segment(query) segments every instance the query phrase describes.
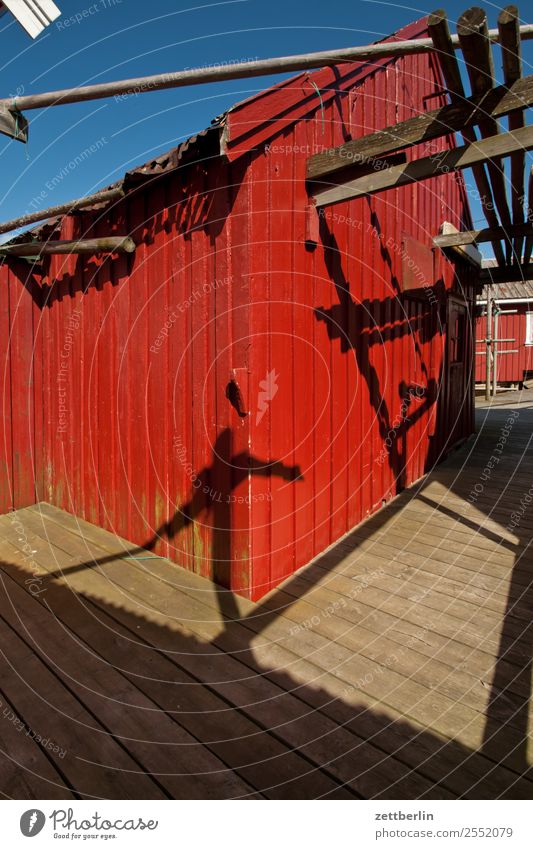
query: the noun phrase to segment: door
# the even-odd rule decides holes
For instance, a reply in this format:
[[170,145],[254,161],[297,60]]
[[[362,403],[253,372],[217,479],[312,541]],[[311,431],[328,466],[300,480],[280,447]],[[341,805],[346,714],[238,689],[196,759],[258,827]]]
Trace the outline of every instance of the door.
[[451,447],[468,434],[467,424],[469,420],[471,399],[470,373],[471,367],[471,331],[467,305],[465,301],[454,296],[449,296],[447,311],[447,376],[446,399],[446,428],[448,436],[447,447]]

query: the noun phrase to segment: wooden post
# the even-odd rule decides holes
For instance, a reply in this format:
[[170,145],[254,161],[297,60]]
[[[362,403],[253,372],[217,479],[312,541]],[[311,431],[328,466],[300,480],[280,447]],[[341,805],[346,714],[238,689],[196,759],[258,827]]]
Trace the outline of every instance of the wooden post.
[[492,378],[492,397],[495,397],[497,392],[497,373],[498,335],[498,307],[496,303],[495,307],[493,321],[493,339]]
[[[462,14],[457,23],[457,31],[465,60],[473,95],[481,95],[494,87],[494,65],[491,45],[488,35],[487,17],[485,11],[478,7],[472,7]],[[494,156],[487,163],[489,178],[502,225],[508,229],[511,225],[511,217],[507,197],[502,160]],[[484,140],[499,133],[499,124],[494,118],[488,118],[479,124],[481,136]],[[507,260],[510,261],[512,253],[507,246]]]
[[487,297],[486,328],[486,336],[485,340],[486,352],[486,380],[485,399],[490,401],[491,393],[491,349],[492,327],[492,288],[490,285],[486,287]]
[[[528,187],[528,203],[527,218],[528,222],[533,222],[533,167],[531,167],[530,171]],[[526,240],[524,248],[523,265],[526,266],[529,264],[533,247],[533,236],[530,235]]]
[[[522,77],[521,43],[519,29],[519,14],[516,6],[510,5],[501,12],[498,19],[498,26],[502,55],[504,78],[505,85],[511,87]],[[524,190],[525,152],[517,151],[511,158],[511,201],[513,226],[519,225],[524,222]],[[509,130],[514,131],[525,125],[524,112],[520,110],[510,113],[508,120]],[[524,239],[519,236],[514,238],[513,245],[513,262],[520,264],[521,260]]]
[[[448,90],[452,100],[464,101],[466,96],[457,61],[446,15],[443,10],[438,10],[430,15],[428,19],[428,28],[437,53]],[[485,168],[482,163],[473,167],[472,171],[486,220],[490,228],[497,228],[500,223],[494,209],[492,192]],[[492,243],[495,257],[500,265],[505,265],[505,257],[501,243],[495,239]],[[470,143],[478,141],[474,127],[463,129],[462,135],[465,142]]]

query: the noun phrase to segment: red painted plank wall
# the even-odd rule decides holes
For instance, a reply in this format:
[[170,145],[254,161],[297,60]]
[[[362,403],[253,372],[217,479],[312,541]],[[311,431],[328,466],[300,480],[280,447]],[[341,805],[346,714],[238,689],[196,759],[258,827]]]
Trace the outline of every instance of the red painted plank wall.
[[[407,234],[430,249],[431,239],[445,219],[460,227],[467,214],[462,183],[451,176],[324,209],[320,225],[320,241],[315,250],[305,249],[306,218],[305,157],[300,151],[313,152],[343,143],[349,133],[357,136],[388,125],[443,102],[427,56],[405,58],[366,78],[356,98],[331,102],[309,120],[298,123],[268,145],[261,144],[252,162],[252,243],[250,384],[251,442],[257,455],[279,463],[279,473],[267,478],[251,474],[252,555],[256,593],[260,595],[321,551],[426,471],[452,441],[466,437],[473,429],[472,386],[469,373],[472,350],[468,349],[460,401],[451,405],[446,384],[446,326],[441,311],[427,300],[398,297],[403,275],[400,247]],[[453,290],[468,301],[467,320],[472,318],[474,273],[463,267],[457,280],[452,264],[437,253],[433,285],[438,295]],[[404,409],[410,384],[425,388],[425,397],[412,396]],[[260,402],[269,381],[271,399],[263,416]],[[296,481],[286,480],[291,467],[300,473]],[[413,158],[429,152],[422,146],[410,154]],[[432,152],[446,147],[445,139]],[[392,447],[384,444],[391,432]]]
[[468,224],[463,183],[452,175],[329,208],[321,219],[318,245],[306,245],[306,153],[389,124],[444,101],[439,79],[426,55],[391,62],[365,79],[354,96],[335,97],[274,139],[268,150],[257,144],[230,163],[216,156],[185,166],[136,191],[107,213],[81,213],[64,219],[60,238],[131,232],[139,246],[135,255],[103,259],[54,257],[42,281],[43,309],[37,337],[43,368],[42,498],[252,598],[259,597],[420,476],[452,444],[472,431],[471,352],[465,341],[464,360],[452,390],[447,371],[447,293],[453,291],[472,306],[473,275],[436,254],[430,285],[435,297],[406,298],[399,293],[408,275],[400,253],[407,235],[427,249],[443,220]]
[[57,375],[45,384],[47,425],[44,442],[44,499],[203,574],[230,584],[231,552],[238,552],[243,562],[232,566],[243,586],[250,585],[249,533],[238,496],[247,491],[249,445],[245,422],[226,396],[233,369],[245,366],[248,348],[248,246],[246,236],[249,176],[242,163],[232,166],[232,177],[219,168],[192,164],[183,176],[167,177],[148,189],[140,189],[99,222],[96,212],[65,219],[60,237],[130,232],[139,245],[135,257],[122,256],[104,260],[54,257],[44,280],[43,340],[45,375]]
[[42,486],[42,436],[43,418],[42,395],[42,360],[37,330],[40,318],[40,286],[27,263],[16,261],[9,264],[5,263],[0,266],[0,373],[2,410],[0,420],[0,512],[3,513],[36,503]]

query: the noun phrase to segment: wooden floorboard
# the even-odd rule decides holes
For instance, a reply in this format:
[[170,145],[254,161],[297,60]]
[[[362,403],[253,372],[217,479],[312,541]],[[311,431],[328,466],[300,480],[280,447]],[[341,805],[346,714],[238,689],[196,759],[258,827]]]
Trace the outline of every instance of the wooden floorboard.
[[0,793],[15,798],[499,798],[531,798],[533,786],[529,737],[532,644],[533,510],[525,510],[517,527],[509,529],[510,516],[531,485],[533,405],[522,400],[498,463],[487,478],[486,467],[511,411],[502,406],[478,413],[483,428],[433,472],[255,605],[48,504],[37,505],[0,518],[0,629],[6,672],[0,685]]

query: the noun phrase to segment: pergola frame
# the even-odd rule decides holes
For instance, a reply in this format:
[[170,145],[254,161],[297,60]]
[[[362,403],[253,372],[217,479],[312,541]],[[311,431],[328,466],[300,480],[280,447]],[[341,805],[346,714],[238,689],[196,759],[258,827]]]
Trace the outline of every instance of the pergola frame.
[[[20,109],[34,109],[103,98],[134,91],[145,92],[196,84],[335,65],[339,63],[432,52],[438,56],[450,100],[448,105],[308,158],[307,175],[311,206],[320,207],[471,167],[488,225],[482,230],[434,235],[433,246],[446,250],[490,240],[500,269],[510,268],[528,277],[533,243],[533,176],[529,178],[527,205],[525,212],[525,151],[533,149],[533,127],[525,126],[524,110],[533,105],[533,76],[522,77],[521,40],[533,38],[533,25],[520,25],[517,6],[509,5],[499,14],[497,30],[489,30],[485,11],[475,6],[462,13],[457,23],[457,35],[451,35],[445,11],[439,10],[428,16],[429,38],[386,43],[234,64],[217,68],[202,68],[49,92],[0,101],[0,130],[24,142],[27,138],[27,123]],[[415,145],[460,131],[465,145],[445,151],[440,157],[424,157],[407,161],[406,151]],[[0,234],[54,214],[79,208],[93,201],[82,198],[59,207],[0,224]],[[504,85],[495,85],[492,44],[500,43],[503,57]],[[469,97],[465,91],[455,53],[462,50],[472,91]],[[504,157],[511,157],[511,190],[508,194],[502,162]],[[499,120],[506,116],[509,132],[501,132]],[[112,190],[114,200],[122,197],[122,186]]]
[[[466,168],[472,168],[488,227],[479,230],[435,235],[432,244],[442,250],[491,241],[502,277],[511,273],[515,279],[531,279],[530,262],[533,246],[533,178],[530,174],[527,201],[527,215],[525,209],[525,152],[533,148],[533,127],[525,126],[524,111],[530,106],[533,95],[533,76],[522,77],[521,30],[517,6],[511,5],[502,10],[498,19],[498,39],[502,49],[504,84],[496,86],[492,50],[493,39],[488,28],[486,13],[478,7],[469,8],[458,19],[456,37],[451,36],[445,12],[440,9],[429,16],[428,26],[447,87],[450,102],[444,106],[310,157],[307,164],[307,179],[317,208],[382,191]],[[390,158],[424,142],[450,135],[461,131],[464,145],[435,156],[417,158],[398,164]],[[467,97],[456,56],[457,46],[462,49],[472,93]],[[510,157],[511,185],[508,192],[503,165],[505,157]],[[502,132],[499,121],[504,116],[508,122],[508,132]],[[481,280],[494,278],[494,270],[488,269]]]

